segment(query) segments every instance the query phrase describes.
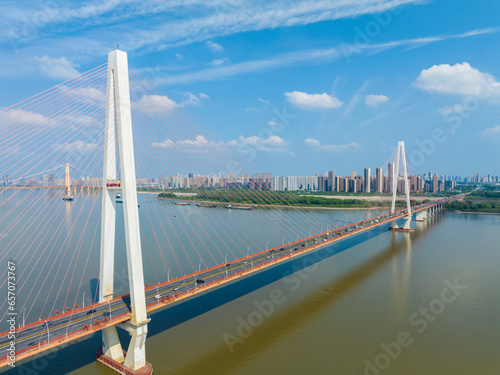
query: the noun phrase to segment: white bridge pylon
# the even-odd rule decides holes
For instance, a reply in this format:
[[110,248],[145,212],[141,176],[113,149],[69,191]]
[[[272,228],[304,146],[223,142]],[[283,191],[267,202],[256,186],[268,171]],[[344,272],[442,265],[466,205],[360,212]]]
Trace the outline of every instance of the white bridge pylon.
[[[412,214],[411,209],[410,200],[409,185],[407,169],[406,156],[405,152],[404,141],[399,141],[397,148],[396,160],[393,183],[393,192],[391,208],[391,213],[395,212],[395,206],[397,193],[398,181],[402,180],[404,181],[406,201],[407,205],[407,219],[403,229],[407,230],[411,230],[410,226]],[[400,176],[399,170],[400,168],[400,162],[402,163],[403,171],[403,176]],[[398,228],[397,223],[394,223],[393,228]]]
[[[127,54],[122,51],[116,50],[109,53],[108,60],[105,133],[103,177],[101,226],[100,275],[99,301],[104,302],[113,299],[114,293],[113,287],[114,267],[116,211],[115,191],[121,189],[123,196],[123,211],[131,307],[131,321],[124,327],[132,336],[125,359],[115,326],[103,329],[102,346],[102,353],[127,368],[133,370],[138,370],[146,365],[145,346],[148,319],[146,309],[138,209],[134,152],[132,131],[130,97]],[[118,179],[117,153],[119,157],[120,175]]]

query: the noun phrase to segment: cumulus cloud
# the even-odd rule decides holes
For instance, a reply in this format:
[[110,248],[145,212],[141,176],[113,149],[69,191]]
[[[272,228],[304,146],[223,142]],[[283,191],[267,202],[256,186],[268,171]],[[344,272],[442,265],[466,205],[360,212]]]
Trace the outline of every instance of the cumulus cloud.
[[317,150],[340,152],[350,149],[355,148],[360,148],[360,145],[358,143],[354,142],[347,144],[343,145],[327,144],[323,145],[319,140],[311,138],[307,138],[304,142],[305,145],[308,146],[312,147]]
[[220,52],[224,50],[224,47],[216,43],[211,41],[207,41],[206,44],[211,50],[216,52]]
[[74,77],[80,74],[76,69],[77,65],[68,60],[64,57],[56,58],[51,58],[45,55],[41,57],[35,57],[35,59],[40,65],[41,71],[47,75],[52,78],[61,79],[69,79]]
[[388,97],[384,95],[367,95],[365,99],[365,104],[370,107],[377,107],[381,104],[382,104],[390,100],[389,97]]
[[304,92],[294,91],[292,92],[287,92],[284,94],[287,100],[293,105],[298,108],[303,109],[330,109],[337,108],[341,107],[344,103],[335,97],[331,96],[327,93],[319,94],[309,94]]
[[466,96],[471,95],[485,97],[500,96],[500,84],[495,77],[488,73],[484,73],[472,67],[466,62],[453,65],[445,64],[435,65],[428,69],[423,69],[412,85],[430,93],[449,94],[461,95]]
[[171,99],[166,96],[160,95],[145,95],[136,103],[140,106],[145,108],[146,110],[150,110],[161,113],[165,113],[169,112],[178,107],[178,105],[175,101]]
[[321,143],[317,140],[312,138],[307,138],[304,142],[305,145],[310,146],[319,146],[320,144]]
[[189,92],[184,93],[185,98],[182,102],[178,103],[166,96],[162,95],[144,95],[136,104],[145,108],[145,109],[154,111],[158,113],[168,113],[175,109],[179,107],[184,107],[192,105],[198,105],[204,100],[208,100],[209,96],[200,92],[198,96]]
[[287,152],[286,147],[289,143],[282,138],[278,136],[274,135],[264,139],[257,136],[253,136],[245,137],[242,135],[236,139],[229,142],[228,143],[229,146],[250,146],[255,148],[256,150],[266,152]]
[[500,125],[499,125],[492,128],[488,128],[480,132],[480,134],[484,137],[488,138],[495,137],[500,137]]
[[175,149],[177,153],[177,151],[188,153],[205,153],[210,151],[219,150],[223,144],[207,140],[203,135],[197,135],[194,139],[178,140],[167,139],[162,142],[155,142],[151,145],[156,148],[167,149]]

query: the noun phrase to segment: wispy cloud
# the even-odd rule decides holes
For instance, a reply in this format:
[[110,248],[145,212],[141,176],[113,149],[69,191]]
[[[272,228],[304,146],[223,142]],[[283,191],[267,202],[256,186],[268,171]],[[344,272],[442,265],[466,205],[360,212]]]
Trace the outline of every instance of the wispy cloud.
[[345,58],[345,52],[346,48],[350,51],[351,55],[375,53],[401,47],[415,46],[419,47],[430,43],[434,43],[451,39],[471,37],[487,33],[497,33],[500,29],[485,29],[454,35],[423,38],[404,39],[380,44],[352,45],[350,49],[345,46],[337,46],[328,48],[311,50],[302,50],[280,54],[263,59],[247,61],[210,68],[200,70],[167,77],[160,77],[158,81],[162,84],[187,84],[195,82],[220,80],[232,77],[237,75],[246,74],[302,65],[318,65],[327,63]]
[[212,51],[216,52],[220,52],[224,51],[224,46],[223,48],[220,44],[210,41],[210,40],[206,42],[206,44]]

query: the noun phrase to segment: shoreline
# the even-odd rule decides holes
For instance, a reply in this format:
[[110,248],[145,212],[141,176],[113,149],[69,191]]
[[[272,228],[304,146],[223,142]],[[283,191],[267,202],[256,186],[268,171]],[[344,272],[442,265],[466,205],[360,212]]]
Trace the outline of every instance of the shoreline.
[[446,211],[450,213],[463,214],[472,214],[489,215],[500,215],[500,211],[499,213],[491,212],[474,212],[462,211],[457,210],[453,211]]
[[287,209],[285,208],[300,209],[337,210],[388,210],[391,208],[386,206],[372,207],[355,207],[357,208],[349,207],[325,207],[303,206],[281,205],[273,205],[265,204],[267,205],[257,204],[247,204],[243,203],[221,202],[201,200],[184,200],[181,198],[161,198],[157,197],[157,199],[162,200],[176,201],[189,202],[209,203],[216,204],[219,206],[224,207],[229,204],[233,204],[241,206],[245,206],[255,208],[271,208],[275,207],[282,208]]

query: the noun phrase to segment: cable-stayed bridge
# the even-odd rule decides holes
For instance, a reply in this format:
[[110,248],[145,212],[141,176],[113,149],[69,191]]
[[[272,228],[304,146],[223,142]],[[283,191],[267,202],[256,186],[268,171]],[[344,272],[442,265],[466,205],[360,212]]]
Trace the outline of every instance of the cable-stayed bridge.
[[[60,170],[65,165],[65,174],[49,175],[55,186],[64,186],[65,198],[70,198],[68,160],[80,175],[81,191],[100,182],[99,193],[80,195],[89,204],[72,213],[68,199],[64,202],[65,220],[58,223],[52,201],[41,198],[36,183],[29,183],[35,191],[22,195],[16,191],[0,204],[0,222],[6,241],[0,257],[17,265],[26,265],[21,274],[14,270],[6,270],[4,288],[9,289],[9,271],[13,276],[13,296],[26,296],[21,306],[3,303],[2,321],[6,330],[0,334],[1,366],[25,358],[99,331],[103,331],[103,346],[98,355],[100,362],[122,373],[151,373],[152,365],[147,363],[145,346],[149,313],[272,266],[368,230],[390,225],[392,230],[410,232],[412,215],[421,221],[439,211],[445,203],[464,197],[458,195],[411,207],[404,144],[398,144],[392,206],[387,214],[376,210],[359,211],[361,203],[338,223],[315,221],[314,214],[293,218],[286,209],[273,210],[270,217],[280,224],[265,233],[255,222],[240,230],[218,219],[205,222],[194,214],[183,224],[171,223],[172,210],[144,205],[139,213],[137,187],[149,186],[152,178],[174,170],[192,170],[196,173],[222,171],[229,176],[237,170],[246,171],[245,161],[236,161],[228,150],[230,144],[201,134],[199,122],[184,110],[184,106],[174,102],[158,91],[137,71],[129,67],[126,54],[121,51],[112,51],[107,63],[76,78],[6,109],[1,112],[2,130],[6,135],[0,144],[0,166],[3,175],[9,174],[0,190],[17,187],[14,181],[28,181],[33,175]],[[120,293],[116,287],[115,252],[126,259],[128,293]],[[406,209],[396,209],[397,179],[405,181]],[[125,356],[116,332],[117,326],[131,333],[132,339]],[[79,302],[84,283],[93,276],[96,281],[89,293],[93,295],[91,303]],[[157,282],[144,282],[152,276],[143,273],[147,250]],[[268,205],[287,204],[278,197],[257,192]],[[122,196],[123,209],[118,208],[116,196]],[[299,235],[305,224],[311,228],[308,233]],[[189,100],[195,102],[201,98],[190,94]],[[258,250],[251,253],[247,244]],[[217,200],[215,189],[209,193]],[[399,177],[399,163],[404,173]],[[99,255],[91,250],[99,247]],[[168,229],[169,223],[178,229]],[[156,246],[158,254],[151,254]],[[160,276],[163,267],[166,275]]]

